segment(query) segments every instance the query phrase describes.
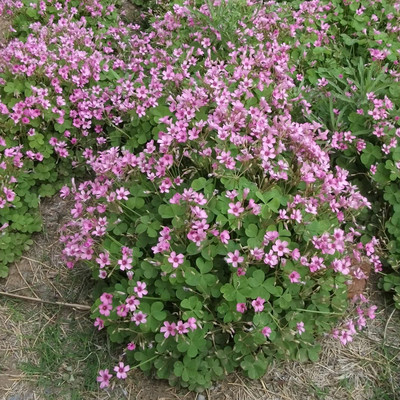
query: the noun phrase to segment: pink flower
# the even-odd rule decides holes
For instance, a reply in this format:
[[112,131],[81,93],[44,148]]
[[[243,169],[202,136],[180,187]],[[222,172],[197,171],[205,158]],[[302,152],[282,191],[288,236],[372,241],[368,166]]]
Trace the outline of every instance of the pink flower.
[[127,196],[131,193],[123,187],[116,190],[116,195],[117,200],[128,200],[128,198]]
[[345,345],[349,342],[351,342],[353,339],[350,331],[346,330],[342,330],[339,336],[339,339],[342,344]]
[[375,319],[375,311],[377,310],[377,306],[374,305],[370,307],[367,310],[367,314],[370,319]]
[[264,253],[263,249],[261,249],[257,247],[254,247],[256,248],[250,250],[250,254],[258,261],[262,260]]
[[99,278],[102,279],[106,279],[107,275],[107,272],[104,270],[100,270],[99,273]]
[[168,257],[168,262],[171,263],[173,268],[178,268],[180,264],[182,264],[184,261],[184,255],[182,254],[175,254],[177,253],[173,251],[172,253],[171,251],[169,258]]
[[262,329],[262,334],[266,337],[268,338],[270,335],[272,331],[270,327],[266,326]]
[[256,313],[257,312],[261,312],[265,309],[264,308],[265,299],[261,298],[262,297],[257,297],[257,299],[252,301],[252,303],[251,303]]
[[223,244],[228,244],[228,242],[230,238],[229,232],[226,230],[225,230],[220,233],[220,239]]
[[318,79],[317,84],[318,82],[318,86],[322,87],[327,86],[329,82],[328,81],[326,78],[320,78],[322,79]]
[[244,208],[242,207],[241,202],[237,202],[235,203],[229,203],[229,207],[228,214],[232,214],[237,217],[239,217],[241,213],[245,212],[244,211]]
[[354,322],[351,320],[347,322],[346,326],[348,330],[351,335],[356,334],[357,332],[355,328]]
[[182,321],[178,321],[177,325],[176,326],[177,333],[180,334],[188,333],[189,324],[187,323],[183,323]]
[[60,197],[64,199],[70,194],[70,190],[69,187],[65,186],[63,186],[60,190]]
[[278,257],[274,254],[272,253],[272,249],[268,254],[265,254],[264,259],[264,263],[268,265],[273,268],[275,266],[278,264]]
[[15,193],[11,190],[5,187],[3,189],[4,194],[5,193],[7,201],[12,202],[15,198]]
[[116,375],[118,379],[126,379],[127,377],[127,373],[130,369],[130,366],[128,365],[125,366],[123,362],[119,362],[119,364],[118,365],[114,367],[114,371],[117,373]]
[[201,244],[207,237],[207,233],[202,230],[192,230],[187,234],[187,238],[192,241],[198,246],[201,246]]
[[111,262],[109,258],[109,253],[107,252],[103,253],[100,253],[98,257],[97,259],[96,257],[96,262],[98,263],[100,268],[104,268],[106,266],[111,264]]
[[264,236],[264,242],[266,246],[270,241],[274,241],[279,237],[279,233],[276,231],[268,231]]
[[324,264],[323,263],[324,259],[320,257],[314,256],[313,256],[309,265],[310,270],[311,272],[315,272],[323,268],[326,268]]
[[145,289],[147,285],[143,282],[137,281],[137,285],[134,288],[134,290],[138,297],[141,298],[149,292],[146,290]]
[[135,343],[131,342],[129,344],[128,342],[127,349],[127,350],[132,351],[136,349],[136,347]]
[[165,326],[161,327],[160,332],[164,333],[164,338],[168,338],[171,334],[171,336],[175,336],[176,334],[176,324],[174,323],[170,324],[168,321],[164,321],[164,325]]
[[253,199],[250,199],[249,202],[248,209],[250,209],[253,215],[259,215],[261,212],[261,206],[255,203]]
[[100,330],[104,328],[104,322],[101,318],[97,317],[94,323],[95,328],[97,325],[98,329],[99,330]]
[[123,256],[122,259],[118,260],[118,265],[120,265],[120,270],[124,271],[125,269],[128,270],[132,269],[132,265],[133,259],[125,256]]
[[139,312],[134,314],[131,318],[131,321],[135,322],[135,323],[137,326],[141,324],[145,324],[147,321],[147,315],[139,311]]
[[194,317],[190,317],[187,322],[188,323],[188,327],[193,331],[197,329],[196,319]]
[[247,309],[246,304],[244,303],[237,303],[236,308],[237,312],[242,313],[244,313]]
[[296,271],[292,271],[289,275],[289,280],[290,278],[291,283],[298,283],[300,278],[300,274]]
[[105,316],[109,316],[112,309],[112,305],[107,303],[108,304],[103,303],[99,305],[99,310],[100,314],[104,315]]
[[117,315],[121,317],[126,317],[128,313],[128,309],[127,309],[125,304],[120,304],[122,305],[118,305],[116,309]]
[[107,292],[103,293],[100,297],[101,302],[107,304],[111,304],[113,297],[113,295],[109,293],[105,293]]
[[272,250],[277,253],[278,256],[281,257],[290,252],[290,251],[288,248],[288,242],[286,241],[282,241],[278,239],[272,247]]
[[235,198],[236,197],[238,196],[238,192],[235,190],[231,190],[233,191],[226,191],[225,197],[226,197],[233,201]]
[[134,312],[139,305],[140,305],[140,301],[139,300],[134,297],[136,296],[130,296],[125,300],[126,306],[126,308],[130,311]]
[[364,316],[360,315],[357,320],[357,325],[358,329],[362,330],[362,328],[366,326],[366,320]]
[[108,369],[104,369],[106,370],[100,370],[99,372],[99,376],[96,378],[98,383],[99,381],[100,383],[100,388],[102,389],[109,386],[110,380],[112,376],[113,375],[109,373]]
[[236,268],[238,267],[238,264],[243,262],[244,260],[244,259],[240,254],[238,250],[235,250],[233,253],[231,252],[228,253],[226,259],[227,263],[232,264],[233,267]]
[[303,335],[301,334],[305,332],[304,323],[304,322],[300,321],[302,322],[297,323],[297,331],[299,335]]

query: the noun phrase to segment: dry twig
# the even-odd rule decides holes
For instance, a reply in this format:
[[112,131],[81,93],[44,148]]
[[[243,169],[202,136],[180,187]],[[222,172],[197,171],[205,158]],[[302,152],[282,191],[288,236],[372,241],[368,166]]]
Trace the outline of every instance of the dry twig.
[[46,304],[57,305],[64,307],[71,307],[81,311],[90,311],[91,307],[87,305],[77,304],[73,303],[69,303],[54,301],[55,302],[44,300],[39,298],[35,298],[26,296],[18,295],[13,293],[3,292],[0,291],[0,295],[6,296],[8,297],[20,299],[28,301],[32,301]]

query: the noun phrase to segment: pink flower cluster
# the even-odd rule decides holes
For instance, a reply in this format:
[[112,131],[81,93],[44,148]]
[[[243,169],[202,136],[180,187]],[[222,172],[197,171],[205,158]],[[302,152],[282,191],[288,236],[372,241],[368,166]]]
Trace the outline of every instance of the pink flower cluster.
[[344,323],[342,327],[338,329],[334,329],[332,333],[332,337],[339,340],[343,345],[353,341],[353,336],[357,334],[357,330],[360,331],[366,327],[367,322],[367,318],[371,320],[375,318],[375,311],[377,310],[377,306],[375,305],[368,306],[369,301],[361,294],[353,298],[353,302],[359,302],[359,305],[356,307],[357,317],[348,321]]
[[[262,312],[264,309],[264,304],[266,300],[260,297],[257,297],[256,299],[251,302],[253,308],[255,312]],[[236,307],[236,311],[243,314],[247,309],[247,307],[245,303],[237,303]]]
[[[140,26],[117,21],[113,26],[104,26],[101,22],[116,11],[114,5],[105,6],[98,0],[84,1],[77,8],[66,2],[39,1],[26,5],[20,1],[0,0],[0,13],[14,14],[36,10],[42,18],[31,24],[26,40],[14,39],[0,48],[1,88],[15,95],[11,106],[0,101],[0,123],[11,123],[21,137],[33,143],[30,150],[15,144],[9,145],[0,137],[0,173],[5,177],[0,184],[0,208],[12,207],[16,197],[17,171],[31,172],[49,154],[36,150],[40,142],[61,161],[65,158],[74,167],[84,163],[94,178],[61,189],[61,197],[74,199],[70,222],[62,230],[63,256],[69,269],[81,260],[91,262],[101,279],[122,276],[129,286],[128,293],[103,293],[95,312],[95,325],[100,330],[116,316],[134,327],[147,323],[148,315],[140,310],[141,301],[155,286],[135,271],[144,262],[155,268],[150,272],[166,283],[171,276],[184,281],[188,269],[195,270],[192,253],[216,259],[216,266],[240,283],[248,269],[256,267],[273,274],[282,274],[283,285],[302,285],[309,279],[317,279],[327,271],[348,275],[350,280],[367,278],[357,263],[368,260],[377,272],[383,268],[377,254],[377,238],[363,245],[359,239],[362,229],[353,223],[353,212],[371,205],[350,182],[348,172],[339,167],[331,168],[331,154],[354,148],[360,153],[367,148],[366,142],[339,124],[331,135],[319,122],[307,122],[312,106],[304,96],[308,90],[295,94],[299,82],[303,80],[302,70],[291,62],[290,54],[297,50],[302,58],[335,41],[327,16],[333,5],[306,0],[287,18],[274,11],[279,4],[269,2],[270,7],[256,7],[252,17],[239,22],[234,40],[228,42],[199,15],[212,18],[211,6],[204,4],[193,13],[190,0],[154,20],[149,32],[139,32]],[[394,105],[388,97],[371,92],[357,106],[357,115],[370,119],[373,133],[384,156],[396,150],[400,134],[393,121]],[[374,318],[375,306],[359,308],[357,318],[333,333],[344,344],[351,341],[356,329],[364,328],[366,318]],[[159,331],[167,338],[192,332],[201,324],[194,317],[184,322],[160,321]],[[140,237],[137,221],[148,214],[152,210],[157,227],[146,243]],[[266,311],[266,299],[255,295],[236,305],[237,313],[245,314],[250,303],[255,314]],[[381,61],[394,55],[378,38],[369,50],[373,60]],[[324,96],[331,97],[332,80],[320,77],[315,84]],[[348,99],[361,93],[356,83],[342,77]],[[127,201],[135,200],[136,186],[141,193],[146,212],[127,206]],[[126,379],[130,367],[121,362],[113,369],[118,379]],[[295,320],[291,328],[300,336],[309,331],[307,322]],[[112,374],[106,369],[99,371],[100,388],[109,386]],[[313,233],[324,215],[333,224],[322,233]],[[398,18],[391,16],[384,32],[398,33]],[[374,15],[367,25],[379,37],[380,16]],[[156,214],[159,206],[180,212],[170,218]],[[120,247],[109,251],[102,247],[103,240],[111,240]],[[267,339],[272,333],[271,326],[258,327]],[[135,215],[125,230],[127,209]],[[379,165],[371,164],[370,175],[377,176]],[[205,181],[196,190],[193,180],[196,176]],[[399,81],[398,71],[383,69]],[[119,226],[124,245],[115,240]],[[337,107],[331,111],[336,118],[342,111]],[[366,8],[361,5],[356,14],[362,16]],[[41,133],[44,126],[51,126],[51,132]],[[310,38],[308,43],[299,43],[302,36]],[[49,4],[57,10],[49,16]],[[7,222],[0,227],[0,231],[9,227]],[[102,31],[96,34],[94,22]],[[174,273],[167,277],[164,268]],[[141,281],[132,281],[136,273]],[[127,349],[135,350],[132,342]]]
[[[114,126],[122,125],[128,113],[135,111],[138,117],[143,117],[149,109],[156,108],[168,82],[172,82],[179,91],[168,96],[166,115],[158,119],[163,129],[138,152],[115,147],[96,153],[88,147],[82,152],[87,164],[98,177],[71,189],[76,202],[72,212],[73,221],[66,225],[62,239],[65,245],[64,255],[70,268],[79,260],[90,260],[95,257],[98,239],[105,235],[109,222],[105,213],[110,207],[122,210],[121,205],[130,198],[130,193],[120,182],[128,179],[139,184],[142,179],[154,184],[171,205],[187,206],[185,225],[178,230],[171,226],[163,226],[158,233],[158,243],[151,247],[154,265],[161,265],[163,260],[158,255],[166,256],[169,264],[178,271],[186,256],[174,250],[176,241],[192,241],[200,250],[204,243],[214,238],[227,247],[236,233],[211,222],[211,215],[206,206],[211,199],[199,190],[183,187],[184,176],[191,171],[180,168],[184,161],[200,170],[207,166],[210,178],[221,179],[230,172],[250,178],[246,171],[258,174],[272,185],[288,182],[294,164],[306,189],[279,205],[277,222],[282,222],[289,230],[293,226],[306,226],[322,212],[331,212],[339,222],[344,222],[347,210],[357,210],[370,204],[348,181],[348,173],[340,168],[331,171],[329,151],[337,147],[333,141],[329,146],[321,145],[328,135],[318,123],[298,123],[292,120],[290,109],[297,103],[307,108],[302,98],[294,98],[289,94],[293,85],[293,70],[288,68],[289,46],[279,44],[267,20],[273,18],[262,10],[252,21],[258,46],[231,46],[231,53],[226,61],[216,62],[208,50],[203,51],[188,44],[167,54],[159,50],[159,45],[168,45],[176,30],[192,16],[186,7],[175,6],[175,15],[169,13],[162,19],[156,20],[153,26],[157,33],[138,35],[132,27],[116,27],[111,36],[123,44],[128,31],[132,48],[128,60],[121,60],[111,49],[102,55],[104,64],[79,54],[77,62],[82,71],[91,71],[95,80],[112,65],[115,72],[132,72],[133,80],[120,79],[114,88],[87,87],[86,74],[73,80],[78,87],[70,96],[76,107],[68,114],[72,121],[72,131],[81,130],[85,137],[92,126],[91,121],[106,119]],[[359,244],[357,249],[350,249],[359,232],[336,229],[333,234],[327,233],[312,239],[312,248],[304,254],[276,231],[266,231],[261,247],[233,250],[226,253],[225,261],[236,269],[239,276],[245,274],[248,265],[261,261],[270,268],[284,267],[289,259],[316,274],[330,266],[337,272],[349,274],[351,257],[361,257],[361,251],[366,251],[371,261],[375,256],[374,251]],[[216,201],[229,198],[222,216],[242,220],[247,214],[259,217],[266,206],[250,196],[251,188],[244,188],[241,196],[235,189],[212,195]],[[116,265],[132,279],[135,260],[129,248],[122,248],[122,257],[114,262],[106,251],[97,252],[96,260],[101,278],[106,278]],[[248,107],[244,105],[254,90],[262,91],[270,86],[273,94]],[[203,73],[196,72],[196,85],[184,86],[194,79],[190,67],[199,63],[207,67]],[[301,273],[292,269],[287,275],[291,284],[301,284]],[[164,334],[173,336],[178,330],[176,323],[168,323],[162,327]],[[76,73],[67,67],[57,73],[59,81]],[[210,107],[208,117],[197,121],[195,117],[202,107]],[[251,301],[254,311],[261,312],[264,307],[262,298]],[[345,132],[338,134],[337,141],[353,142],[354,138]],[[126,304],[117,306],[117,314],[123,318],[130,309]],[[138,282],[135,291],[138,298],[147,291],[144,283]],[[47,91],[36,92],[41,103],[50,96]],[[55,139],[50,142],[55,148],[64,149],[63,141]],[[134,321],[138,324],[146,320],[146,316],[137,312]],[[113,307],[108,303],[101,304],[105,316]],[[215,143],[207,142],[209,132],[215,132]],[[104,128],[95,124],[95,133],[104,135]],[[29,52],[25,44],[17,43],[17,48]],[[74,33],[70,41],[78,40],[81,33]],[[157,66],[148,71],[148,59]],[[244,312],[246,308],[243,302],[237,311]],[[235,91],[228,89],[234,81],[236,85]],[[323,35],[319,39],[321,43],[328,39]],[[69,130],[65,137],[72,140]],[[181,323],[179,329],[189,329]],[[57,72],[48,70],[51,77]],[[59,91],[55,81],[53,90]],[[158,47],[152,47],[156,38]],[[69,194],[64,188],[63,197]],[[375,109],[382,106],[375,102]],[[355,271],[354,278],[361,275]],[[338,256],[331,260],[327,256]],[[325,80],[321,85],[327,87]]]
[[2,178],[0,185],[0,209],[7,207],[12,207],[16,196],[15,187],[18,182],[17,177],[23,166],[25,160],[31,158],[36,159],[36,155],[41,156],[40,152],[36,154],[30,151],[29,151],[24,154],[22,151],[23,145],[15,146],[7,146],[6,140],[0,136],[0,175]]
[[[115,307],[116,313],[119,317],[124,318],[130,314],[130,320],[137,325],[144,324],[147,322],[147,315],[142,312],[137,310],[140,305],[140,300],[137,298],[142,298],[147,292],[146,288],[146,284],[138,281],[134,289],[136,296],[132,295],[126,298],[125,303],[120,304]],[[113,309],[113,295],[110,293],[103,293],[100,297],[101,304],[98,307],[99,313],[105,317],[109,317]],[[101,318],[97,317],[94,324],[100,331],[104,326],[104,322]]]
[[[97,378],[97,382],[101,383],[100,384],[100,388],[102,389],[107,387],[110,385],[110,381],[113,376],[109,371],[108,369],[104,369],[106,370],[101,370],[99,371],[99,375]],[[129,365],[125,365],[123,362],[119,362],[117,366],[114,367],[114,371],[116,372],[116,377],[119,379],[125,379],[127,378],[127,374],[130,370],[130,366]]]
[[160,329],[160,333],[164,333],[164,338],[169,338],[167,337],[172,336],[184,334],[197,329],[197,322],[195,318],[194,317],[190,317],[187,322],[179,321],[176,324],[175,322],[169,323],[168,321],[164,321],[163,325]]

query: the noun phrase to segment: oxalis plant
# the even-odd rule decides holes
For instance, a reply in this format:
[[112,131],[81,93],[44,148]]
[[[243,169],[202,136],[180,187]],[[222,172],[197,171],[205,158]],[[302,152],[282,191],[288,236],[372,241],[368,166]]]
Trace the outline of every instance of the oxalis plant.
[[[329,132],[328,138],[332,147],[331,159],[334,164],[342,167],[350,172],[351,179],[368,198],[372,205],[371,209],[365,209],[358,220],[366,226],[365,236],[380,236],[380,254],[385,267],[383,276],[379,284],[384,290],[393,292],[396,307],[400,309],[400,223],[400,190],[398,185],[400,177],[400,152],[398,143],[400,135],[400,90],[399,79],[400,43],[399,39],[400,1],[385,1],[363,0],[359,1],[341,1],[323,2],[325,13],[320,13],[320,18],[315,20],[307,36],[300,37],[300,47],[292,49],[291,59],[296,65],[298,74],[296,79],[311,107],[311,112],[307,119],[321,122]],[[293,9],[298,10],[305,6],[300,2],[290,4]],[[319,32],[319,27],[323,28],[324,32]]]
[[114,49],[106,47],[113,34],[111,27],[118,23],[115,1],[102,1],[90,0],[83,3],[76,0],[61,2],[30,0],[21,1],[0,0],[0,15],[4,36],[0,43],[0,279],[8,276],[8,265],[16,260],[32,243],[31,236],[33,232],[39,232],[42,228],[38,207],[43,198],[53,196],[71,176],[80,177],[84,172],[82,156],[83,149],[90,146],[93,150],[107,142],[103,135],[113,130],[112,123],[104,114],[101,101],[94,104],[85,93],[114,85],[118,78],[108,66]]
[[[318,122],[305,122],[310,107],[294,84],[295,67],[290,67],[290,47],[283,42],[289,32],[307,28],[297,22],[278,27],[278,17],[273,8],[257,7],[254,16],[252,3],[248,1],[248,13],[227,43],[223,42],[210,9],[220,3],[199,6],[187,2],[173,5],[172,10],[153,21],[149,32],[138,32],[136,27],[115,26],[109,48],[115,45],[124,50],[113,55],[113,70],[118,79],[114,87],[89,91],[107,112],[115,128],[107,138],[111,146],[101,152],[87,147],[82,154],[94,178],[62,188],[61,196],[75,199],[71,221],[62,228],[63,258],[70,269],[81,260],[88,264],[99,282],[91,315],[98,330],[106,329],[111,340],[126,346],[118,365],[99,370],[98,383],[105,389],[116,379],[126,379],[131,370],[155,371],[158,377],[199,392],[237,368],[255,380],[263,375],[272,361],[280,359],[317,360],[320,347],[316,340],[323,335],[332,335],[345,344],[374,317],[375,308],[360,294],[354,301],[354,319],[342,320],[349,307],[347,288],[350,281],[366,278],[359,264],[368,261],[378,272],[382,266],[375,254],[376,238],[361,242],[362,228],[355,223],[358,212],[370,204],[349,181],[346,169],[331,166],[332,145],[327,139],[328,131]],[[305,17],[317,11],[311,6],[303,9]]]

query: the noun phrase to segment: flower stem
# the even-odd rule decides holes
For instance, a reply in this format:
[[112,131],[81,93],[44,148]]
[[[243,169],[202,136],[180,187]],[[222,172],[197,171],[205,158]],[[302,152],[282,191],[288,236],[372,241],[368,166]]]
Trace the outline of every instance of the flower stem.
[[340,316],[344,314],[340,313],[330,312],[314,310],[302,309],[296,309],[296,311],[307,312],[321,314],[335,315],[339,315]]
[[157,355],[153,356],[152,358],[148,359],[137,365],[132,368],[134,369],[138,368],[147,363],[153,360],[159,356]]

